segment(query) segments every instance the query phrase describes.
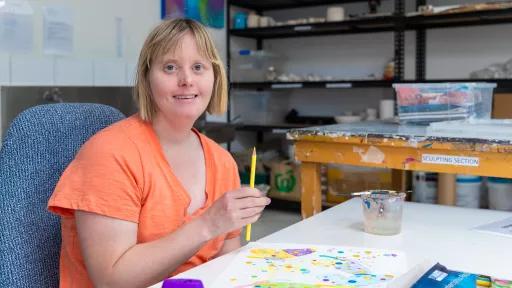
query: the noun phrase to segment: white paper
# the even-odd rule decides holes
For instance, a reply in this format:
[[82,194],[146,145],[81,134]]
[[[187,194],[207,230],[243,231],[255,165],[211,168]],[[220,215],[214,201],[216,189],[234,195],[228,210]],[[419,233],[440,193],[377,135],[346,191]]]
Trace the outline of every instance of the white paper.
[[213,287],[218,288],[242,287],[246,288],[257,287],[359,287],[388,287],[391,282],[407,272],[406,258],[404,252],[365,248],[281,243],[251,243],[239,252],[232,262],[216,281]]
[[65,6],[57,5],[43,7],[43,51],[45,54],[60,55],[65,55],[73,53],[73,17],[71,9]]
[[503,236],[512,237],[512,217],[510,217],[499,221],[493,222],[479,226],[474,228],[474,230],[481,232],[490,233],[499,235]]
[[11,0],[3,2],[3,6],[0,7],[0,51],[3,51],[11,53],[30,53],[33,49],[33,10],[26,0]]
[[435,164],[451,165],[458,166],[464,166],[479,167],[479,157],[455,156],[450,155],[432,154],[422,154],[422,163]]

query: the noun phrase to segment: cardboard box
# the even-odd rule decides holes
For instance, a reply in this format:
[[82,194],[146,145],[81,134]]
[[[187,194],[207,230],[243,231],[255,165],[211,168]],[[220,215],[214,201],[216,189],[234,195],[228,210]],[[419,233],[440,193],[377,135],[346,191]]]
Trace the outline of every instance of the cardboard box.
[[493,101],[493,105],[492,118],[495,119],[512,119],[512,93],[498,93],[494,95]]
[[271,187],[268,195],[270,198],[274,198],[292,201],[301,201],[300,169],[300,164],[297,164],[291,161],[285,160],[287,161],[276,161],[271,164],[271,180],[270,178]]

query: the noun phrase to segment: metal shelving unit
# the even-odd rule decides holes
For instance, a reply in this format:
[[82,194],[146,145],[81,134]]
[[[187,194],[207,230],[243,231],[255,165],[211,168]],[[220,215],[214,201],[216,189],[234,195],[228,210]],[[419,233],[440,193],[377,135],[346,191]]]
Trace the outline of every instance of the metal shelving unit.
[[[416,30],[416,80],[423,82],[426,77],[426,49],[427,37],[426,30],[432,29],[449,28],[473,26],[490,25],[494,25],[508,23],[512,23],[512,9],[489,10],[460,13],[456,13],[433,15],[426,16],[422,15],[407,17],[404,20],[406,30]],[[482,80],[468,79],[460,80],[442,80],[455,82],[462,81],[485,81],[496,82],[498,85],[497,90],[512,91],[512,79],[492,79]],[[417,6],[426,4],[427,0],[417,0]]]
[[[380,32],[393,32],[394,37],[395,75],[395,81],[371,80],[359,80],[300,82],[235,82],[230,84],[230,89],[245,89],[266,90],[289,89],[307,89],[311,88],[324,89],[377,88],[384,88],[391,87],[393,83],[432,82],[497,82],[497,91],[512,91],[512,79],[426,79],[426,56],[427,30],[434,29],[483,25],[494,25],[506,23],[512,23],[512,9],[489,10],[461,13],[430,15],[405,16],[405,0],[394,0],[395,8],[394,14],[390,16],[370,17],[365,17],[335,22],[280,26],[261,28],[237,29],[228,29],[227,41],[228,59],[228,66],[230,62],[230,36],[253,38],[257,40],[257,49],[262,49],[264,39],[317,36],[339,34],[375,33]],[[368,2],[364,0],[258,0],[228,0],[228,7],[232,5],[253,10],[260,14],[265,11],[270,10],[359,2]],[[414,80],[404,80],[404,54],[405,49],[404,32],[412,30],[416,31],[416,76]],[[259,127],[253,127],[249,129],[239,129],[237,130],[271,131],[266,124]],[[416,0],[416,7],[427,4],[428,0]],[[232,118],[228,109],[228,122]],[[228,10],[228,19],[230,19],[229,10]]]
[[[294,25],[267,27],[263,28],[229,29],[232,25],[228,22],[227,45],[228,56],[227,63],[230,67],[230,36],[251,38],[256,39],[256,46],[258,50],[262,49],[264,39],[300,37],[330,35],[387,32],[394,32],[395,37],[395,60],[398,65],[395,64],[396,81],[403,79],[404,31],[398,23],[403,23],[404,14],[404,0],[395,0],[395,10],[394,15],[374,17],[369,16],[337,22],[316,23],[301,25]],[[352,80],[348,81],[326,81],[304,82],[269,82],[231,83],[230,89],[255,89],[260,90],[316,88],[336,89],[386,87],[391,87],[392,81],[370,80]],[[230,6],[235,6],[253,10],[259,14],[269,10],[283,9],[359,2],[363,3],[369,0],[242,0],[227,0],[228,9],[227,18],[231,21]],[[228,122],[231,122],[231,112],[228,108]]]

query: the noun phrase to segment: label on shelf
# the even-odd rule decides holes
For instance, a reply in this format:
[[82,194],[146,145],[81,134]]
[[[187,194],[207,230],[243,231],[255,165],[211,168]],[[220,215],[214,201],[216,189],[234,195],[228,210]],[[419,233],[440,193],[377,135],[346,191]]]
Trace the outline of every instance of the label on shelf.
[[296,88],[301,88],[303,87],[302,83],[280,83],[278,84],[272,84],[271,87],[273,89],[279,89]]
[[479,167],[479,157],[454,156],[450,155],[428,154],[422,154],[422,163],[435,164],[453,165],[460,166],[466,166]]
[[325,86],[325,88],[350,88],[352,87],[352,83],[326,83]]
[[285,134],[290,130],[288,129],[280,129],[274,128],[276,129],[272,129],[272,133],[275,134]]
[[308,31],[312,30],[312,26],[308,25],[303,25],[305,26],[298,26],[294,27],[294,30],[297,31]]

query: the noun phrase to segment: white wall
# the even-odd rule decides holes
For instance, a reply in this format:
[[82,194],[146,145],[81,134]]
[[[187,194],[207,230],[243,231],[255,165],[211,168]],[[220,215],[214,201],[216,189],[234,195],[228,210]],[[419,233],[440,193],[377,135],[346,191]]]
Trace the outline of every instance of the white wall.
[[[34,11],[33,49],[29,54],[12,53],[10,61],[12,71],[18,66],[24,69],[23,60],[28,59],[37,62],[43,59],[50,59],[40,61],[40,66],[50,63],[52,65],[60,66],[54,63],[54,58],[63,61],[71,61],[71,65],[62,65],[72,67],[81,65],[83,69],[93,69],[91,65],[101,65],[95,68],[96,73],[103,73],[107,75],[95,75],[100,81],[93,81],[95,86],[117,86],[116,78],[112,79],[113,85],[108,85],[110,75],[118,72],[110,70],[110,66],[126,65],[126,75],[118,75],[126,79],[126,85],[130,85],[134,68],[142,45],[148,33],[160,20],[160,1],[114,0],[105,1],[95,0],[80,1],[48,0],[28,0]],[[48,5],[62,5],[70,8],[73,14],[74,24],[73,53],[70,55],[54,57],[43,53],[43,23],[42,8]],[[225,58],[225,29],[210,29],[224,60]],[[116,18],[122,18],[122,56],[118,57],[116,35]],[[31,81],[17,81],[11,70],[10,78],[11,84],[22,85],[30,85]],[[35,85],[40,85],[42,81],[48,86],[63,84],[58,81],[51,83],[44,78],[39,81],[33,81]],[[8,65],[5,52],[0,52],[0,65],[4,67]],[[43,68],[35,67],[42,70],[37,72],[42,75],[51,70],[55,67],[47,67]],[[77,83],[77,85],[88,85],[88,81]],[[0,68],[0,80],[5,77]]]
[[[0,86],[48,86],[109,87],[130,86],[132,82],[134,69],[140,50],[147,35],[152,28],[159,23],[161,12],[161,1],[115,0],[102,1],[98,0],[28,0],[34,11],[33,28],[33,39],[34,47],[30,53],[10,53],[0,52]],[[67,6],[72,10],[74,22],[73,54],[64,56],[52,56],[43,54],[43,19],[42,10],[45,5],[55,5]],[[9,123],[13,116],[11,112],[40,103],[42,94],[48,88],[36,89],[0,89],[3,93],[0,97],[0,140],[3,131]],[[94,102],[99,99],[87,97],[90,93],[106,96],[113,92],[115,99],[119,99],[120,94],[131,100],[131,91],[127,89],[115,90],[99,88],[95,90],[88,89],[84,92],[79,91],[84,87],[75,89],[64,89],[65,96],[74,101],[79,101],[83,98]],[[226,59],[226,29],[209,29],[223,59]],[[123,50],[122,56],[118,58],[116,38],[116,18],[122,18],[123,28]],[[214,118],[218,120],[224,120],[226,116]],[[110,103],[108,99],[102,102]],[[28,93],[27,97],[22,97]]]

